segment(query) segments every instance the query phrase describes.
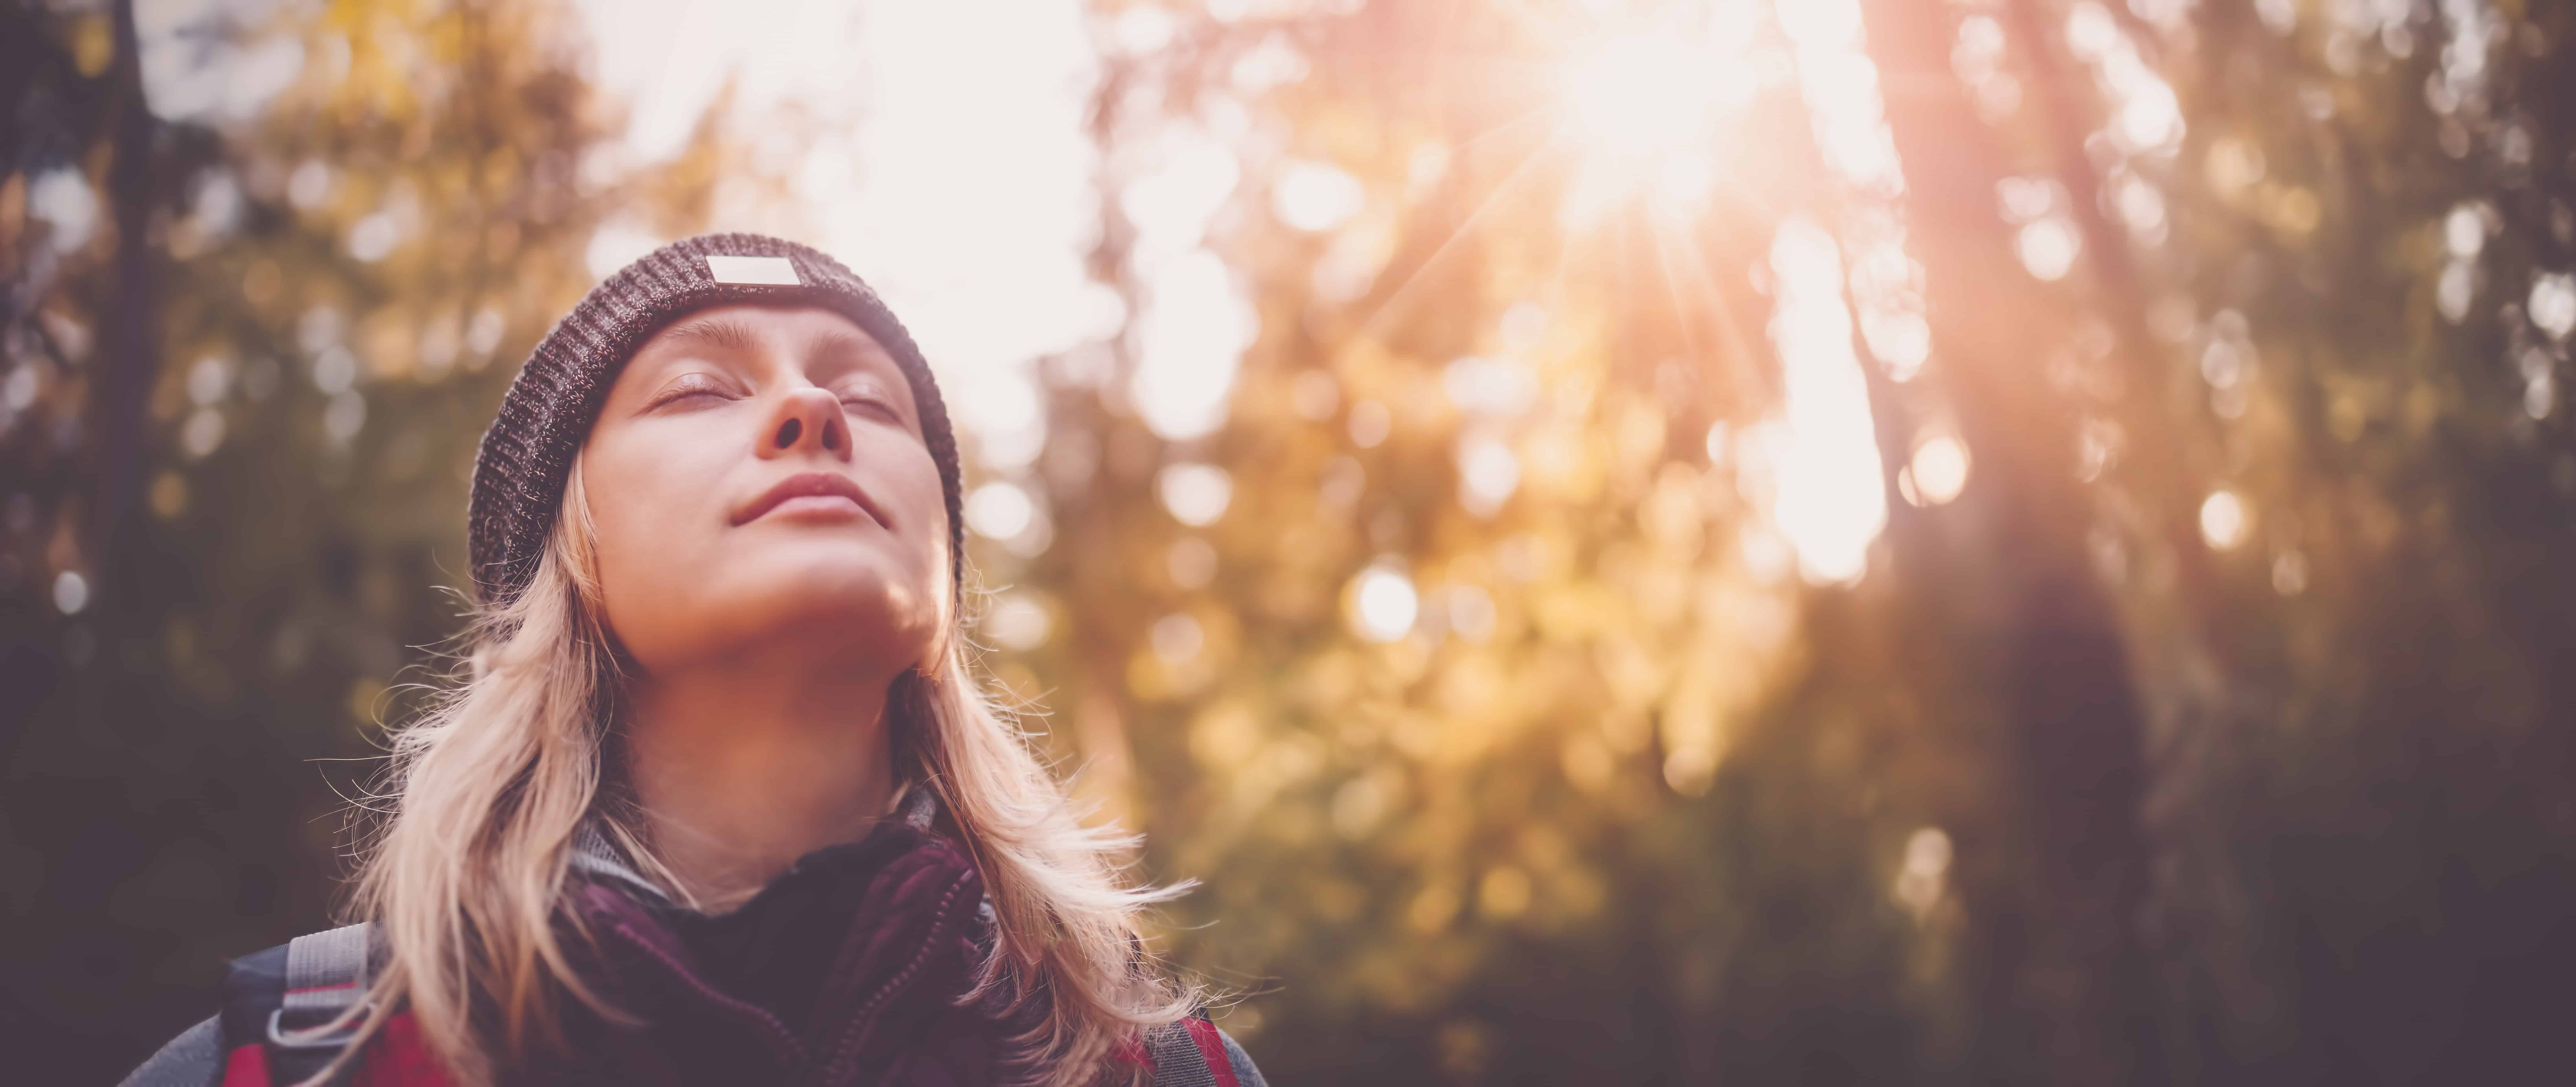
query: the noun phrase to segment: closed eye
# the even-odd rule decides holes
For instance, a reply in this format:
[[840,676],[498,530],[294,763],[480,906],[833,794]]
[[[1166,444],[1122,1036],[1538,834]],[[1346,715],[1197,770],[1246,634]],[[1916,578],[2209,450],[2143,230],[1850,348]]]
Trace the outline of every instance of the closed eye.
[[901,410],[891,397],[873,386],[861,386],[840,390],[839,399],[845,410],[875,411],[891,421],[902,422]]
[[729,399],[725,391],[712,380],[702,375],[687,375],[663,390],[646,406],[648,411],[668,405],[707,398]]
[[873,408],[891,412],[893,407],[882,398],[871,395],[859,394],[861,395],[845,395],[839,399],[845,407],[856,408]]

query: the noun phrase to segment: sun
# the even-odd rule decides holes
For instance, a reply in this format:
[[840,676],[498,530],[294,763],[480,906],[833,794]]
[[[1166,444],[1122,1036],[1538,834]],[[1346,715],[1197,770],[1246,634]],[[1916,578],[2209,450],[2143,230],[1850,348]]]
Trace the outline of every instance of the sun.
[[1758,80],[1751,50],[1766,17],[1765,5],[1752,0],[1699,0],[1659,5],[1606,19],[1573,36],[1563,71],[1561,99],[1570,129],[1594,150],[1625,158],[1646,158],[1702,148],[1718,135],[1724,123],[1740,116],[1755,96]]
[[1604,211],[1642,197],[1665,218],[1688,220],[1707,208],[1712,190],[1719,182],[1730,131],[1750,107],[1757,89],[1756,66],[1747,54],[1753,7],[1723,1],[1689,7],[1690,18],[1663,17],[1651,22],[1600,26],[1576,39],[1561,61],[1557,103],[1560,139],[1580,157],[1580,168],[1566,208],[1569,226],[1597,223]]
[[1642,157],[1692,148],[1709,140],[1715,123],[1751,97],[1751,82],[1739,56],[1729,57],[1707,40],[1668,29],[1609,36],[1570,65],[1564,99],[1575,128],[1600,150],[1624,157]]

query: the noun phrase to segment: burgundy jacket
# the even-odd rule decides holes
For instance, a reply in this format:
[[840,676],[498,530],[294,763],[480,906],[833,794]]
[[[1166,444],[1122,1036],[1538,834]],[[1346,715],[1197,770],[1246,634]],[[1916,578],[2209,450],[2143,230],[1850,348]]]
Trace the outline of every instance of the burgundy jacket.
[[[828,847],[805,856],[739,909],[712,918],[684,908],[630,868],[598,834],[586,834],[576,848],[569,914],[589,938],[573,937],[579,974],[633,1022],[611,1021],[570,1000],[567,1045],[559,1052],[503,1070],[503,1085],[620,1085],[773,1084],[797,1087],[983,1087],[1021,1081],[1031,1069],[1016,1038],[1044,1021],[1044,993],[1016,1002],[999,995],[967,1001],[976,970],[993,948],[993,923],[979,871],[959,847],[935,828],[936,809],[919,793],[900,819],[886,821],[859,842]],[[181,1036],[126,1081],[152,1087],[257,1087],[278,1082],[258,1031],[234,1022],[231,997],[225,1014]],[[1124,1054],[1159,1087],[1266,1087],[1245,1053],[1201,1016],[1148,1033]],[[344,1081],[356,1087],[419,1087],[445,1083],[404,1014],[395,1017]],[[246,976],[242,964],[283,956],[280,948],[242,959],[228,988]],[[278,985],[273,963],[265,976],[272,1001]]]

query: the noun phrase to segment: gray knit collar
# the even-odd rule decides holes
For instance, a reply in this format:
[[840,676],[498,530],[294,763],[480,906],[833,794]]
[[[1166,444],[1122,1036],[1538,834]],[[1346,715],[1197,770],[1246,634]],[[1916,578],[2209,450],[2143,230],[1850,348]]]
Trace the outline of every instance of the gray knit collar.
[[[601,825],[602,816],[595,814],[582,823],[573,837],[569,861],[572,868],[599,881],[621,885],[645,896],[648,901],[663,905],[679,905],[679,898],[668,889],[642,874]],[[928,832],[935,826],[940,809],[934,790],[905,782],[895,804],[896,817],[914,830]]]

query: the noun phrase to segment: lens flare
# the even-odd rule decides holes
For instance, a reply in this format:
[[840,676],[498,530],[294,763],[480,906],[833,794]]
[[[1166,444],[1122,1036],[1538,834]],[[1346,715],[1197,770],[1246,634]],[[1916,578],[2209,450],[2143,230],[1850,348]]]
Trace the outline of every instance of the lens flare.
[[1568,104],[1574,120],[1612,151],[1638,155],[1673,148],[1696,140],[1710,123],[1718,106],[1750,97],[1743,71],[1701,44],[1675,34],[1643,33],[1612,38],[1573,69],[1568,86]]
[[1721,129],[1752,101],[1760,79],[1744,54],[1752,10],[1746,4],[1712,4],[1707,18],[1603,34],[1564,68],[1561,104],[1567,133],[1584,153],[1583,165],[1567,194],[1562,217],[1571,229],[1592,225],[1611,207],[1643,197],[1664,220],[1686,221],[1705,209],[1720,177],[1718,149],[1728,143]]

